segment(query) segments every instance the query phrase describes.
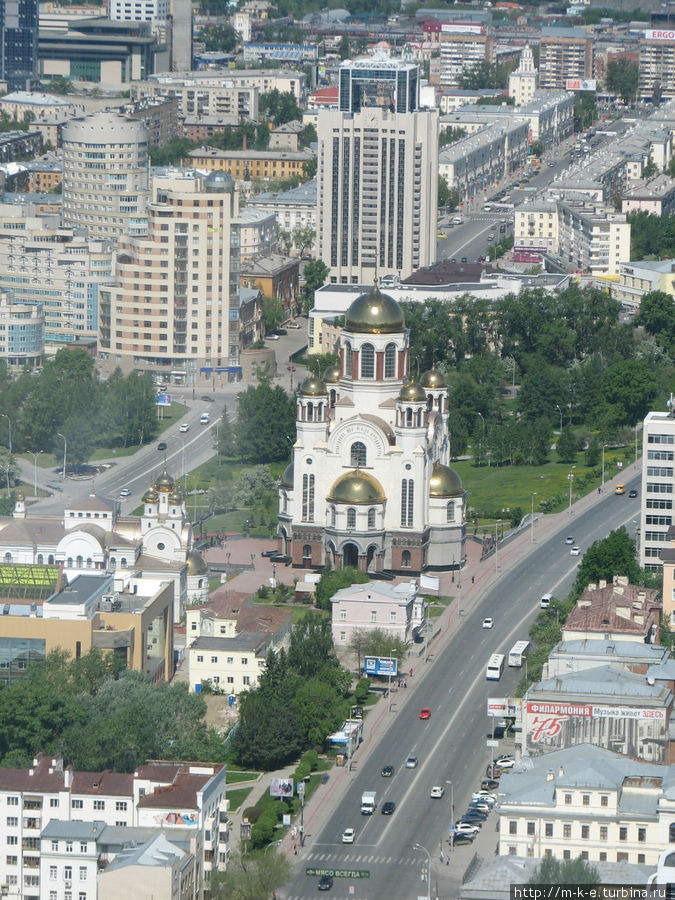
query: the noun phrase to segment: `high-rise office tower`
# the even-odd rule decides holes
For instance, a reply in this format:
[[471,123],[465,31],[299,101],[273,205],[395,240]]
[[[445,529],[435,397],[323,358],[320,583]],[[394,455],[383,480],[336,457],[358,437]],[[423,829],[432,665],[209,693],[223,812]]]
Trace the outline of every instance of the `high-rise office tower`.
[[37,87],[38,25],[39,16],[38,7],[38,0],[0,0],[0,80],[8,81],[8,91],[21,90],[33,90]]
[[62,128],[63,171],[63,195],[62,214],[64,226],[85,228],[89,239],[113,239],[126,234],[143,234],[147,229],[146,207],[149,196],[149,175],[148,130],[142,122],[125,118],[117,114],[102,111],[81,119],[71,120]]
[[192,6],[191,0],[170,0],[169,9],[170,26],[169,30],[170,50],[170,71],[191,71],[193,59],[193,29]]
[[419,108],[419,67],[414,64],[378,55],[370,58],[342,63],[339,75],[339,110],[321,109],[318,116],[317,220],[319,256],[330,269],[330,281],[338,283],[372,283],[374,275],[395,274],[405,277],[417,269],[435,262],[438,167],[438,111]]
[[207,176],[186,169],[172,170],[153,176],[152,200],[148,208],[148,236],[122,238],[119,243],[114,287],[100,292],[99,323],[99,355],[128,371],[134,368],[178,373],[189,383],[193,383],[199,370],[230,372],[239,365],[239,269],[240,247],[239,227],[233,223],[238,214],[238,193],[230,176],[225,173],[212,173]]

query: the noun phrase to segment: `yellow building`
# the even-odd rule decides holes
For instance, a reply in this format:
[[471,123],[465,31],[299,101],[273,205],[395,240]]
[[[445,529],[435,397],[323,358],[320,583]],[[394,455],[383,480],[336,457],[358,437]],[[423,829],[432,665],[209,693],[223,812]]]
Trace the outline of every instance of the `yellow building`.
[[183,161],[183,166],[228,173],[236,180],[247,181],[255,179],[274,180],[281,180],[305,176],[303,165],[315,159],[315,154],[309,149],[295,151],[283,150],[255,150],[225,151],[205,146],[194,150]]
[[662,596],[663,607],[662,612],[662,620],[666,627],[671,630],[675,629],[675,576],[675,526],[671,525],[667,533],[669,545],[662,549],[660,555],[663,571]]

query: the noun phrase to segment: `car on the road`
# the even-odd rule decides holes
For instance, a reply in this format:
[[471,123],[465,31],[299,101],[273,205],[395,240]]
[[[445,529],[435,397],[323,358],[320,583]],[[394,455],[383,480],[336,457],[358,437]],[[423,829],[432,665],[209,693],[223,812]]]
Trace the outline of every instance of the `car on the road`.
[[625,485],[622,483],[618,483],[620,484],[617,484],[614,491],[615,495],[621,495],[625,494]]
[[637,495],[637,490],[633,489],[631,489],[628,494],[628,497],[632,499],[636,498],[638,494]]
[[480,831],[480,827],[481,826],[466,822],[462,822],[460,819],[455,825],[455,832],[471,834],[476,835]]
[[487,237],[487,241],[490,242],[494,241],[494,234],[490,233]]
[[571,548],[570,553],[571,556],[575,556],[575,557],[580,555],[580,548],[576,545]]
[[444,795],[444,786],[436,785],[431,788],[430,794],[430,798],[435,799],[441,799]]
[[485,629],[492,629],[494,625],[494,621],[492,617],[485,617],[482,622],[482,628]]
[[266,335],[266,340],[274,341],[278,341],[280,339],[278,334],[268,334],[270,335]]
[[120,491],[120,497],[129,497],[131,494],[131,490],[128,488],[122,488]]
[[460,258],[462,263],[466,263],[468,262],[468,258],[465,256]]
[[284,328],[277,328],[275,333],[280,336],[284,336],[288,333],[286,329]]
[[447,239],[449,235],[439,232],[437,234],[437,239]]
[[565,539],[565,544],[569,545],[573,545],[574,543],[574,537],[572,536],[567,536]]
[[191,426],[187,423],[182,423],[179,428],[179,432],[184,433],[188,432],[190,427]]
[[318,883],[318,891],[326,891],[330,890],[333,886],[333,878],[329,875],[323,874]]
[[344,829],[342,836],[342,843],[353,844],[355,839],[355,829],[351,827]]
[[157,448],[158,451],[163,451],[167,449],[167,445],[166,442],[162,441],[158,443]]
[[452,257],[454,258],[451,258],[451,263],[455,264],[457,262],[456,258]]
[[395,810],[396,806],[394,801],[387,801],[382,805],[381,812],[382,815],[392,815]]
[[417,767],[418,763],[418,757],[411,755],[406,759],[405,767],[412,769]]
[[492,230],[496,230],[497,228],[497,224],[498,223],[494,222],[490,225],[490,229]]
[[384,765],[381,770],[381,777],[392,777],[394,773],[394,767],[391,765]]
[[294,329],[300,329],[301,325],[297,322],[288,322],[286,325],[287,328]]
[[420,710],[419,717],[422,720],[426,720],[430,719],[431,715],[431,711],[428,707],[424,707]]
[[213,397],[209,395],[205,394],[206,395],[201,395],[200,398],[202,401],[209,402],[215,402]]

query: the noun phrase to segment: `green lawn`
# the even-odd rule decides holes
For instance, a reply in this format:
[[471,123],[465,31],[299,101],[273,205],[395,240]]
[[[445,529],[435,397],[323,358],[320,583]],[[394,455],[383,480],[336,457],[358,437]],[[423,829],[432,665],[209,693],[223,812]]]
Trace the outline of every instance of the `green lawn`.
[[259,776],[260,772],[242,771],[231,771],[228,764],[227,779],[228,788],[231,784],[254,780]]
[[241,788],[230,791],[228,788],[226,791],[226,796],[229,801],[231,810],[234,811],[238,810],[244,803],[249,794],[253,790],[252,786],[247,788]]

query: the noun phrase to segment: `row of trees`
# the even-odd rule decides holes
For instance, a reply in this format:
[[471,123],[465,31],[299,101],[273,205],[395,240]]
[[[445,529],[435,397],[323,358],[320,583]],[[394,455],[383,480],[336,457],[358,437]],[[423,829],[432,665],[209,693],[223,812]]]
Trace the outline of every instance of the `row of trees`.
[[122,376],[118,369],[105,383],[97,378],[93,359],[86,351],[61,349],[54,359],[46,362],[40,374],[25,373],[13,379],[4,362],[0,360],[0,407],[5,413],[5,418],[0,419],[0,431],[7,429],[5,444],[9,443],[9,425],[7,416],[11,421],[13,451],[57,452],[63,449],[62,433],[68,442],[68,460],[74,464],[85,462],[96,447],[124,447],[149,442],[159,432],[155,402],[156,391],[149,374]]
[[631,259],[635,261],[647,258],[652,259],[669,258],[675,256],[675,216],[656,216],[643,212],[628,213],[627,219],[631,225]]

